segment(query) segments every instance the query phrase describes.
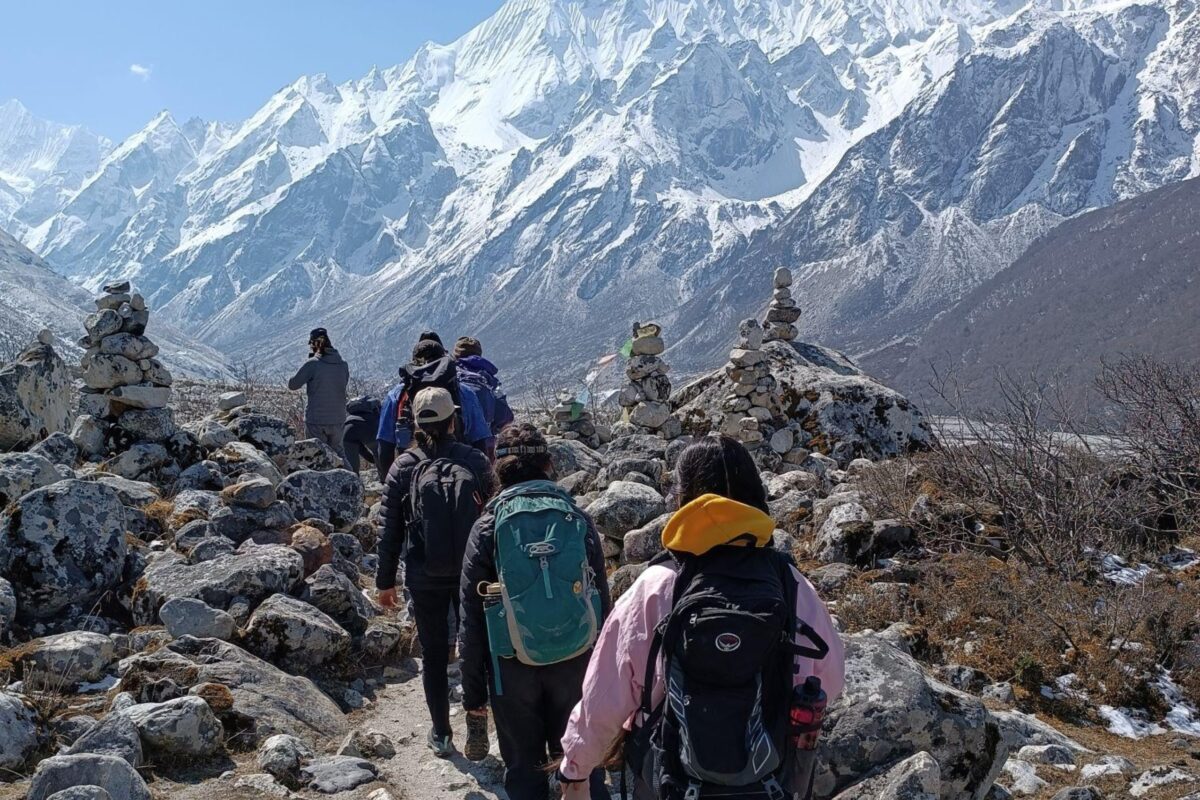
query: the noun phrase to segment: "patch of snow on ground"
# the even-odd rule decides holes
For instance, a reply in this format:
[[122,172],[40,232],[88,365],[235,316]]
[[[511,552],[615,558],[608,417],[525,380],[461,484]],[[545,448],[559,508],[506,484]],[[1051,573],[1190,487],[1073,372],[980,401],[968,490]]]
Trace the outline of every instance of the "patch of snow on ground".
[[1139,585],[1153,570],[1149,565],[1143,564],[1130,565],[1126,560],[1114,554],[1104,554],[1101,560],[1101,569],[1107,579],[1115,583],[1126,585]]
[[1108,722],[1107,729],[1113,734],[1132,739],[1140,739],[1148,736],[1161,734],[1167,732],[1161,726],[1147,719],[1145,711],[1125,708],[1117,708],[1107,705],[1102,705],[1099,710],[1100,715]]

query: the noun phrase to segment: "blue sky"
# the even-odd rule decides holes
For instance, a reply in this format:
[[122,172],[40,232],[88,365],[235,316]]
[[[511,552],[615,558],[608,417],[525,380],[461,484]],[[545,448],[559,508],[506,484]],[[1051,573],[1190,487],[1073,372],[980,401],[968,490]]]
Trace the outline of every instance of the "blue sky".
[[165,107],[182,121],[193,116],[230,121],[244,119],[278,89],[304,74],[325,72],[336,82],[363,75],[375,64],[384,67],[405,62],[424,41],[451,42],[495,11],[503,0],[265,0],[203,0],[194,3],[175,0],[42,0],[5,4],[0,50],[0,102],[15,97],[39,117],[65,123],[79,123],[116,141],[134,132]]

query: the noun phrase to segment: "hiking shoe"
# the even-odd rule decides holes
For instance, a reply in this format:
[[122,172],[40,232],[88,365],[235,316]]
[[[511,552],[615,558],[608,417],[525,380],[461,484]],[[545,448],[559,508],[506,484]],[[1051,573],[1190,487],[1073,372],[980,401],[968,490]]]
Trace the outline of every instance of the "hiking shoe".
[[467,738],[463,750],[463,754],[469,761],[478,762],[484,760],[488,755],[490,747],[488,735],[488,718],[487,714],[479,715],[468,712],[466,716]]
[[452,735],[439,736],[431,729],[428,736],[428,744],[431,749],[437,758],[448,759],[453,755]]

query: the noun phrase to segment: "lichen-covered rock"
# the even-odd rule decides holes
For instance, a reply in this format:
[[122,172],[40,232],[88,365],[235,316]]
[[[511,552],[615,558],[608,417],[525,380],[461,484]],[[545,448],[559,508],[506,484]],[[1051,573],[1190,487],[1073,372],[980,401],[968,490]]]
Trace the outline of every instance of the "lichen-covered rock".
[[304,470],[290,474],[279,484],[278,491],[280,499],[291,507],[298,520],[314,518],[327,521],[336,528],[345,528],[355,522],[362,513],[363,493],[362,483],[358,476],[347,470],[338,469],[321,472]]
[[375,780],[377,776],[377,768],[370,762],[361,758],[350,756],[328,756],[312,761],[301,769],[302,780],[313,790],[327,794],[335,794],[348,791]]
[[267,479],[257,475],[243,476],[238,482],[227,487],[222,491],[222,497],[228,504],[264,509],[276,502],[276,493],[275,486]]
[[306,439],[296,441],[289,445],[282,461],[284,472],[289,473],[305,470],[325,471],[342,468],[344,463],[341,457],[325,443],[317,439]]
[[247,648],[261,657],[292,670],[302,671],[310,667],[322,665],[347,652],[350,644],[350,635],[337,622],[310,604],[282,594],[276,594],[264,601],[251,616],[244,638]]
[[[295,524],[296,520],[290,507],[282,502],[275,502],[265,508],[261,509],[248,506],[228,506],[219,508],[208,517],[215,532],[239,544],[252,537],[260,543],[281,543],[286,541],[281,532]],[[260,537],[253,535],[261,531],[278,531],[282,535],[270,537],[270,542],[265,541]]]
[[103,473],[94,473],[91,478],[115,490],[123,505],[133,508],[141,508],[154,502],[161,498],[161,493],[158,488],[149,482],[133,480],[115,475],[111,475]]
[[123,412],[115,423],[136,441],[156,443],[163,443],[175,433],[177,428],[174,422],[173,413],[170,408],[158,408],[146,409],[134,408]]
[[621,541],[625,534],[648,523],[666,512],[666,501],[655,489],[640,484],[627,481],[615,481],[608,487],[603,495],[585,509],[602,535]]
[[74,391],[71,371],[50,345],[36,344],[21,353],[15,361],[0,368],[0,451],[15,450],[29,445],[55,432],[69,431],[73,420]]
[[90,609],[102,595],[120,583],[127,552],[125,536],[125,511],[116,492],[105,485],[68,479],[33,491],[23,496],[0,514],[0,534],[7,546],[0,549],[0,572],[8,577],[18,598],[18,618],[26,620],[45,620],[57,617],[69,608]]
[[53,463],[44,457],[33,453],[0,453],[0,508],[6,506],[28,492],[58,482],[61,478]]
[[285,455],[289,447],[296,439],[291,427],[283,420],[263,414],[250,413],[239,416],[229,424],[230,431],[240,440],[250,444],[272,457]]
[[16,595],[11,584],[7,579],[0,577],[0,642],[4,641],[8,631],[16,617],[17,605]]
[[62,690],[81,682],[96,682],[105,675],[115,658],[114,645],[108,636],[87,631],[71,631],[37,640],[27,647],[21,661],[26,684]]
[[266,739],[259,748],[256,758],[259,768],[273,777],[283,785],[294,789],[300,786],[300,767],[315,755],[307,744],[297,737],[285,734],[277,734]]
[[246,735],[255,744],[271,735],[285,733],[304,739],[331,740],[344,735],[347,728],[345,717],[334,703],[306,677],[293,676],[231,644],[217,640],[182,637],[153,652],[135,655],[126,661],[121,688],[139,686],[165,677],[174,680],[179,686],[188,688],[207,683],[219,684],[229,688],[233,699],[231,715],[245,726]]
[[136,768],[142,767],[144,759],[144,750],[138,729],[131,719],[119,713],[110,713],[93,728],[81,736],[66,750],[66,754],[71,755],[88,753],[120,757]]
[[176,553],[165,553],[150,564],[134,592],[133,603],[134,620],[140,625],[152,625],[157,622],[159,609],[167,600],[178,597],[189,597],[201,600],[215,609],[228,610],[232,601],[240,596],[255,605],[273,594],[293,592],[303,578],[303,562],[301,556],[289,547],[278,545],[268,545],[249,549],[193,565]]
[[648,563],[635,563],[624,565],[613,572],[609,578],[610,592],[614,601],[627,591],[648,567]]
[[548,442],[548,447],[556,476],[561,479],[578,472],[582,471],[594,476],[603,468],[604,461],[601,455],[579,440],[555,439]]
[[125,800],[151,800],[151,795],[143,779],[126,760],[115,756],[95,754],[76,754],[51,757],[40,762],[31,782],[27,800],[46,800],[59,791],[79,786],[97,786],[105,790],[110,797]]
[[142,378],[142,371],[136,362],[119,355],[94,352],[85,356],[81,363],[84,383],[90,388],[104,390],[126,385],[139,383]]
[[52,433],[44,439],[29,449],[30,453],[45,458],[57,466],[73,467],[78,458],[78,450],[68,434],[60,431]]
[[133,445],[124,451],[104,462],[104,469],[109,473],[132,480],[153,480],[157,475],[159,470],[173,461],[164,445],[152,443],[139,443]]
[[187,696],[160,703],[148,703],[135,705],[120,712],[134,723],[146,748],[159,758],[178,759],[209,757],[220,751],[223,747],[224,729],[207,702],[199,697]]
[[936,760],[928,752],[922,752],[898,762],[882,774],[867,779],[838,794],[834,800],[938,800],[942,797],[941,770]]
[[282,480],[282,475],[274,463],[264,452],[253,445],[245,442],[236,441],[222,447],[211,455],[209,460],[216,464],[227,479],[234,479],[247,474],[259,475],[267,479],[275,486]]
[[941,797],[983,799],[1007,759],[1008,749],[997,722],[978,699],[931,679],[912,657],[881,636],[869,632],[846,637],[846,692],[829,710],[815,785],[816,795],[829,797],[883,766],[925,751],[941,766]]
[[[764,344],[761,352],[782,397],[784,416],[814,436],[811,447],[833,457],[843,466],[860,457],[879,459],[928,448],[933,440],[933,434],[922,414],[907,398],[872,379],[841,353],[818,346],[797,342],[772,341]],[[723,368],[679,390],[673,399],[679,407],[677,413],[689,428],[715,428],[719,422],[722,402],[735,386]]]
[[817,532],[813,543],[817,559],[826,563],[851,563],[857,560],[858,555],[869,550],[872,527],[868,512],[859,503],[849,502],[833,508]]
[[347,577],[326,563],[306,578],[301,599],[315,607],[333,619],[350,634],[358,636],[364,633],[370,620],[376,615],[375,609],[359,588]]
[[229,640],[232,636],[235,624],[232,616],[223,610],[215,609],[198,599],[187,597],[175,597],[163,604],[159,611],[159,615],[169,634],[174,638],[189,636]]
[[106,452],[109,425],[91,414],[81,414],[74,422],[69,436],[81,455],[90,458],[102,456]]
[[195,435],[200,446],[207,451],[217,450],[237,440],[236,436],[224,425],[214,419],[204,419],[194,422],[185,424],[183,428]]
[[193,464],[182,471],[173,486],[173,492],[177,494],[192,490],[221,491],[226,485],[226,479],[219,467],[215,462],[204,460]]
[[647,562],[663,551],[662,533],[673,514],[666,513],[656,518],[645,525],[628,533],[624,537],[621,557],[624,564],[634,564]]
[[7,772],[20,773],[26,762],[39,747],[38,716],[32,705],[28,703],[19,695],[0,690],[0,769]]

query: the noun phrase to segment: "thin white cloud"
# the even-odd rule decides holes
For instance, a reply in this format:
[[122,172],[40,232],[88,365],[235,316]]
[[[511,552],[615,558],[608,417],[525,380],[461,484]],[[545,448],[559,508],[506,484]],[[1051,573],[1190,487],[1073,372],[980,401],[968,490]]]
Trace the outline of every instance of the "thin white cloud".
[[152,68],[138,63],[132,63],[129,68],[130,73],[140,78],[144,81],[148,81],[150,79],[152,72]]

